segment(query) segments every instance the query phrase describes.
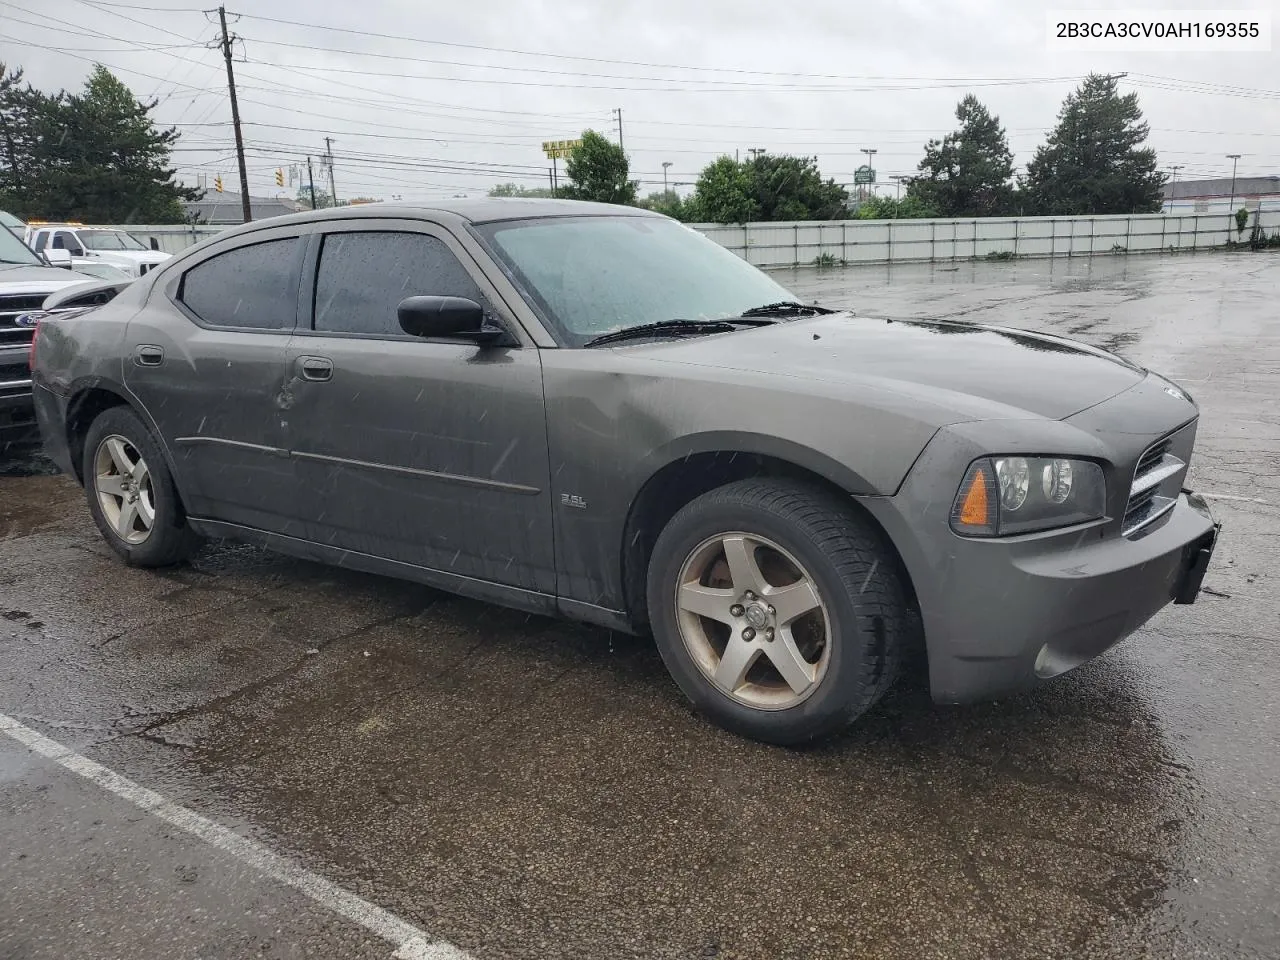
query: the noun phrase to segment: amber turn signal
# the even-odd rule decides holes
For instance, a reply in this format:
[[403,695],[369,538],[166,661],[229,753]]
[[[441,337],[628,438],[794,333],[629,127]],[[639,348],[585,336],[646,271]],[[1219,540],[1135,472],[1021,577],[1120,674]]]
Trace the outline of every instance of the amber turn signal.
[[997,526],[996,503],[996,478],[989,460],[980,460],[971,465],[959,490],[952,509],[952,526],[957,532],[970,535],[995,535]]

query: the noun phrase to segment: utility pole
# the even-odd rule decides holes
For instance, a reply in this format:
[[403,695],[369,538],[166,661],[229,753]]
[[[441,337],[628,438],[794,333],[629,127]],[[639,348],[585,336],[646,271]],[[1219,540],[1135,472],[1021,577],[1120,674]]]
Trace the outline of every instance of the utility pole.
[[662,162],[664,182],[664,195],[669,194],[668,179],[668,169],[673,163],[669,161]]
[[325,138],[328,163],[332,205],[336,208],[338,205],[334,175],[334,167],[333,156],[331,148],[332,138],[326,136]]
[[1228,213],[1234,215],[1234,194],[1236,183],[1236,179],[1237,163],[1241,156],[1240,154],[1231,154],[1226,156],[1233,161],[1233,169],[1231,181],[1229,208]]
[[1169,203],[1170,213],[1173,209],[1176,201],[1176,187],[1178,172],[1184,165],[1171,165],[1172,176],[1169,193]]
[[896,182],[896,199],[901,200],[901,184],[904,178],[905,180],[907,175],[891,175],[890,178]]
[[316,200],[311,156],[307,157],[308,180],[312,210],[316,210]]
[[228,33],[225,7],[220,6],[218,10],[221,28],[221,45],[225,61],[236,149],[241,191],[243,221],[248,224],[252,219],[245,157],[232,60],[232,37]]
[[617,126],[618,130],[619,144],[620,148],[623,148],[623,137],[622,114],[622,108],[618,107],[613,112],[616,116]]

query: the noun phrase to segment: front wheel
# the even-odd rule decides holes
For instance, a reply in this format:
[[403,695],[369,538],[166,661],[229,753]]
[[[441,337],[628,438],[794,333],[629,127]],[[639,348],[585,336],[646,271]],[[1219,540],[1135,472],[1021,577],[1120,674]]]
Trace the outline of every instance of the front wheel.
[[676,514],[658,538],[649,567],[648,600],[650,619],[661,655],[680,688],[703,713],[723,727],[758,740],[785,745],[802,743],[844,728],[874,704],[895,679],[912,621],[905,588],[893,554],[883,539],[840,498],[818,487],[762,478],[734,483],[698,497]]
[[169,566],[187,558],[199,540],[188,528],[178,494],[160,448],[139,416],[123,405],[104,410],[91,424],[84,445],[83,476],[88,505],[95,522],[108,544],[130,565],[146,567]]

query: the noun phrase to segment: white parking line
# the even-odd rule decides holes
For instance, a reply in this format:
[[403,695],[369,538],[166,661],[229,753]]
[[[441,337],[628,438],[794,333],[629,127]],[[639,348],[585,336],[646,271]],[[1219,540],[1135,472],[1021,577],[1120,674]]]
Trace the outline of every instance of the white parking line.
[[250,866],[262,874],[298,890],[320,905],[394,945],[394,960],[470,960],[469,955],[446,941],[434,940],[421,929],[280,856],[261,844],[245,838],[189,809],[177,804],[98,763],[0,713],[0,731],[42,756],[151,814],[193,835]]
[[1207,492],[1195,491],[1205,498],[1227,501],[1244,502],[1263,504],[1267,505],[1268,501],[1264,499],[1234,495],[1209,493]]

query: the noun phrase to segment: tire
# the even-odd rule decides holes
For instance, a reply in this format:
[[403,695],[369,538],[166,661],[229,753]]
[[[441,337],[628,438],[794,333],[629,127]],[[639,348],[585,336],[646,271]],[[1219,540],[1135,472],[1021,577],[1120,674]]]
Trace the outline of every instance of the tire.
[[[680,689],[707,718],[732,732],[777,745],[799,745],[845,728],[879,700],[896,679],[913,625],[907,591],[892,547],[841,498],[815,486],[775,479],[752,479],[717,488],[689,503],[672,518],[657,540],[649,565],[647,593],[650,620],[661,656]],[[762,577],[752,600],[741,593],[750,576]],[[784,620],[816,599],[819,606],[784,625]],[[740,600],[725,613],[725,596]],[[815,642],[820,627],[826,637]],[[755,571],[741,577],[734,571]],[[742,662],[750,666],[739,676]]]
[[[188,558],[200,541],[187,525],[183,508],[166,461],[154,437],[139,416],[127,406],[114,406],[101,413],[92,423],[85,438],[82,472],[89,509],[104,539],[128,565],[149,568],[171,566]],[[121,469],[132,461],[132,470]]]

